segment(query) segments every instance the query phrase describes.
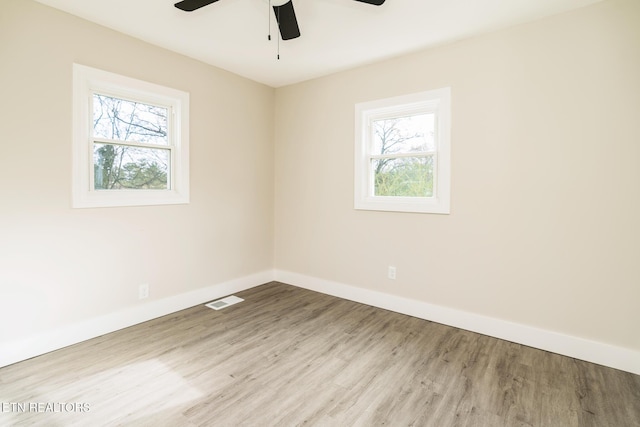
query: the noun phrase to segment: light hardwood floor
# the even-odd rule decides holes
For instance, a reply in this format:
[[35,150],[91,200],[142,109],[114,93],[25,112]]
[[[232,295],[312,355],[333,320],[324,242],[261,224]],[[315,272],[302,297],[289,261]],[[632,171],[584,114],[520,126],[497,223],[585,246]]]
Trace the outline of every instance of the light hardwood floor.
[[88,405],[88,412],[0,413],[0,425],[87,426],[133,425],[138,426],[276,426],[316,425],[323,426],[596,426],[617,427],[640,426],[640,376],[325,295],[278,283],[271,283],[236,294],[246,301],[219,311],[198,306],[0,369],[0,402],[9,403],[75,403]]

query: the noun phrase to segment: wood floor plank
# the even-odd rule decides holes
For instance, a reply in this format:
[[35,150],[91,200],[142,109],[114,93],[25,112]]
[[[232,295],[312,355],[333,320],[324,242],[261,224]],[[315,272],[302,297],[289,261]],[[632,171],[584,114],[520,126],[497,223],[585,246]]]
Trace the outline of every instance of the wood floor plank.
[[640,376],[364,305],[274,282],[236,294],[246,301],[218,311],[198,306],[0,369],[0,403],[83,403],[89,405],[89,412],[0,412],[0,426],[214,426],[465,426],[533,426],[548,427],[597,426],[640,427]]

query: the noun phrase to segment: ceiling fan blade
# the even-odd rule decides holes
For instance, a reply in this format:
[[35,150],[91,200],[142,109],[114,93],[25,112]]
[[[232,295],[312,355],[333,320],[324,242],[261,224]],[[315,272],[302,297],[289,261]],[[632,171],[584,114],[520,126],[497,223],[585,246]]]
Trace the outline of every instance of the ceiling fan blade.
[[358,1],[369,4],[378,6],[382,5],[385,1],[386,0],[355,0]]
[[283,40],[289,40],[300,36],[300,32],[295,13],[293,6],[292,0],[290,0],[286,3],[279,6],[273,6],[273,8],[280,31],[281,36]]
[[184,11],[190,12],[215,2],[219,0],[184,0],[174,4],[175,7]]

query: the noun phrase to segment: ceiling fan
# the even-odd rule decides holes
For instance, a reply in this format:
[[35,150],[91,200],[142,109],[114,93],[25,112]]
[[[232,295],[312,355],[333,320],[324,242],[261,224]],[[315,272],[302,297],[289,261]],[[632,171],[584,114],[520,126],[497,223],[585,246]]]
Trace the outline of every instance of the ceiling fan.
[[[296,38],[300,36],[300,32],[293,5],[292,0],[285,1],[285,3],[273,6],[274,13],[278,24],[282,40],[288,40]],[[174,4],[176,5],[174,6],[184,11],[190,12],[215,2],[219,0],[184,0]],[[378,6],[382,5],[386,0],[354,0],[360,2]],[[282,3],[281,1],[277,3]]]

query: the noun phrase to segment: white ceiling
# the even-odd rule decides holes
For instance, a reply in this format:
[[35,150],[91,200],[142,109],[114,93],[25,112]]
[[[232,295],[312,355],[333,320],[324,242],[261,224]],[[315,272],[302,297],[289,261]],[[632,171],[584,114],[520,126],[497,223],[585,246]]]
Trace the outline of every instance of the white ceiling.
[[[293,0],[301,34],[300,38],[280,42],[280,60],[276,59],[278,45],[276,24],[268,0],[221,0],[193,12],[184,12],[174,7],[175,0],[36,0],[45,4],[154,44],[205,62],[268,85],[277,87],[453,41],[581,7],[602,0],[387,0],[381,7],[350,0]],[[268,41],[269,23],[273,37]]]

